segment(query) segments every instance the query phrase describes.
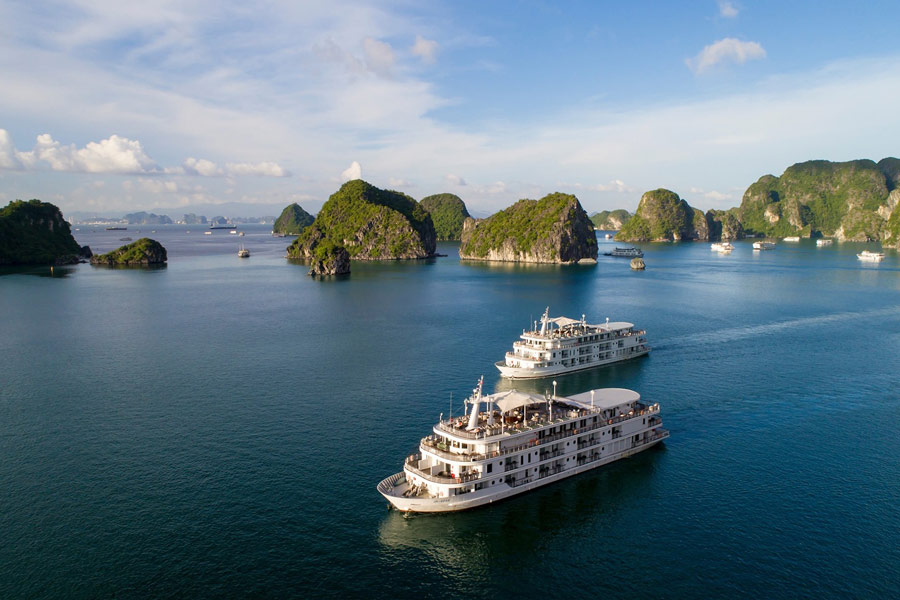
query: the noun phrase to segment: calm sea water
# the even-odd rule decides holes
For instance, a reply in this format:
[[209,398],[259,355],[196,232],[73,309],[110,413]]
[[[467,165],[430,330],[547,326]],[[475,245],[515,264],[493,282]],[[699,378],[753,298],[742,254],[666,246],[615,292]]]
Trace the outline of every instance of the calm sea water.
[[[599,265],[570,267],[460,264],[454,244],[438,245],[450,257],[418,262],[354,264],[350,278],[316,282],[282,256],[289,240],[269,237],[266,226],[245,226],[246,237],[171,226],[117,232],[80,228],[78,241],[102,252],[149,233],[170,250],[167,268],[142,270],[76,267],[3,271],[0,281],[0,597],[480,597],[851,598],[900,596],[900,260],[893,250],[880,265],[861,265],[855,255],[864,245],[779,244],[775,251],[756,253],[743,241],[729,257],[711,252],[707,244],[645,245],[646,272],[630,272],[627,260],[601,257]],[[553,315],[632,321],[647,330],[654,352],[634,363],[558,378],[560,395],[605,386],[630,387],[660,405],[671,439],[649,452],[499,504],[461,514],[405,517],[389,510],[374,485],[395,471],[454,397],[455,411],[482,373],[489,391],[507,387],[492,365],[548,304]],[[517,384],[520,389],[544,391],[549,382]],[[241,241],[253,252],[248,260],[235,256]]]

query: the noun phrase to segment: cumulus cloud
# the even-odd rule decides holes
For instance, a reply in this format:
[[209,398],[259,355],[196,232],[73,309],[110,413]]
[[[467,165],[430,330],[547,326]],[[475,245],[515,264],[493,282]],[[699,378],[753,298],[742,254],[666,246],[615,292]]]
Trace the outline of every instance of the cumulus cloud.
[[363,46],[366,65],[374,73],[384,76],[390,76],[395,60],[393,49],[389,44],[367,36],[363,41]]
[[738,16],[739,12],[739,8],[732,2],[725,0],[719,0],[718,4],[719,8],[719,15],[724,18],[734,18]]
[[467,182],[461,176],[454,174],[449,174],[445,176],[445,181],[449,184],[454,186],[458,186],[462,187],[467,185]]
[[64,145],[53,139],[50,134],[42,134],[38,136],[33,150],[26,152],[14,152],[23,167],[33,168],[45,163],[51,170],[92,173],[160,173],[160,168],[144,151],[140,142],[116,135],[97,142],[90,142],[83,148],[77,148],[74,144]]
[[686,65],[698,75],[721,63],[731,63],[742,64],[750,60],[763,59],[767,53],[759,43],[742,41],[735,38],[725,38],[705,47],[694,59],[686,59]]
[[710,190],[708,191],[701,188],[691,187],[689,193],[699,195],[706,199],[718,202],[726,200],[730,200],[735,197],[731,194],[725,193],[715,190]]
[[222,175],[222,172],[214,162],[204,159],[198,159],[190,157],[185,160],[182,168],[184,173],[189,175],[210,176],[215,176]]
[[361,179],[362,175],[361,165],[357,161],[353,161],[349,167],[341,173],[341,177],[342,181],[347,181],[352,180]]
[[424,64],[433,64],[435,61],[435,57],[438,47],[438,43],[433,40],[428,40],[420,35],[416,35],[415,42],[411,49],[412,54],[419,57]]

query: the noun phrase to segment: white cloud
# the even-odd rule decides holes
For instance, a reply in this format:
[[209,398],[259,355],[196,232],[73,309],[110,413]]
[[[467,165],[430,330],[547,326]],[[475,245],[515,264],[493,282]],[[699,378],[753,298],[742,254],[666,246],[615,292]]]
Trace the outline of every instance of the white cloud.
[[78,148],[73,144],[66,146],[53,139],[50,134],[37,135],[36,145],[32,151],[15,153],[25,168],[36,168],[42,163],[46,164],[51,170],[90,173],[155,173],[160,171],[159,167],[144,151],[139,141],[113,135],[99,142],[90,142],[83,148]]
[[291,174],[275,162],[262,162],[258,163],[226,163],[225,168],[225,174],[232,176],[250,175],[272,177],[286,177]]
[[438,43],[433,40],[429,40],[417,34],[416,37],[415,42],[411,49],[412,54],[419,57],[424,64],[433,64],[436,59],[436,54],[438,47]]
[[214,162],[204,159],[198,159],[190,157],[184,161],[183,168],[184,173],[189,175],[210,176],[217,176],[222,175],[222,172]]
[[360,165],[357,161],[353,161],[350,166],[341,173],[341,181],[347,181],[352,180],[361,179],[362,175],[362,170]]
[[365,55],[365,61],[368,68],[373,72],[379,75],[386,76],[390,76],[395,62],[395,58],[393,50],[389,44],[367,36],[363,41],[363,47]]
[[0,129],[0,169],[19,169],[23,168],[22,162],[19,158],[12,139],[8,132],[4,129]]
[[722,63],[730,63],[743,64],[748,61],[765,58],[766,52],[759,43],[742,41],[735,38],[725,38],[705,47],[694,59],[686,59],[686,63],[691,70],[698,74],[702,73],[715,66]]
[[719,0],[718,4],[719,8],[719,15],[724,18],[736,18],[739,13],[739,9],[734,2],[729,1],[725,0]]
[[696,187],[691,187],[688,191],[692,194],[698,195],[706,199],[721,203],[722,201],[735,199],[734,195],[714,190],[709,190],[709,191]]
[[444,178],[447,183],[454,186],[467,186],[467,181],[460,176],[455,174],[447,174]]

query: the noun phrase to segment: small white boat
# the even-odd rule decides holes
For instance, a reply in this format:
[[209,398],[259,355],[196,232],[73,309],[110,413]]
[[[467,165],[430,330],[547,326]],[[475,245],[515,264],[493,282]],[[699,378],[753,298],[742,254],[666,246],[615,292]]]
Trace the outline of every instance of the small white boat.
[[816,245],[819,247],[832,245],[833,243],[833,239],[827,238],[821,238],[816,241]]
[[874,252],[865,250],[857,254],[858,259],[862,261],[869,262],[879,262],[883,260],[885,256],[883,252]]
[[775,248],[776,244],[770,241],[758,241],[753,243],[753,250],[770,250]]
[[229,233],[232,234],[236,234],[239,233],[235,230],[230,230]]
[[206,231],[205,230],[204,235],[212,235],[212,232],[210,231]]
[[785,242],[800,242],[800,237],[798,236],[790,236],[788,237],[783,238],[784,243]]
[[722,242],[718,243],[712,243],[710,246],[710,250],[722,253],[729,253],[733,251],[734,247],[731,243],[727,242]]
[[239,237],[241,237],[245,236],[245,233],[243,232],[238,233]]
[[243,258],[249,257],[250,253],[248,249],[244,248],[243,244],[242,244],[238,252],[238,257]]
[[605,235],[605,239],[612,239],[612,235],[608,233],[606,234]]

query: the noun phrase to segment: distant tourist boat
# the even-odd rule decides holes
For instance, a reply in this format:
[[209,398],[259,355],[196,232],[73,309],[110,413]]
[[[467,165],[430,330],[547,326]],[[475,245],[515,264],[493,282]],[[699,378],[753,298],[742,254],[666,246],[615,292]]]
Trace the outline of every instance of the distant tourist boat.
[[238,235],[241,237],[245,236],[245,233],[244,232],[240,232]]
[[620,248],[616,247],[613,251],[604,253],[605,256],[621,257],[632,258],[642,258],[643,254],[641,250],[637,248]]
[[483,377],[466,403],[471,407],[465,417],[441,418],[430,435],[420,441],[418,452],[406,458],[403,470],[381,481],[376,488],[394,508],[406,512],[446,512],[463,510],[495,502],[645,451],[670,436],[662,426],[659,404],[646,404],[638,392],[620,388],[601,388],[567,397],[547,396],[513,390],[482,396]]
[[127,227],[113,226],[112,226],[104,228],[108,231],[122,231],[127,230]]
[[512,352],[506,352],[505,359],[494,363],[503,376],[512,379],[527,379],[551,376],[597,367],[649,354],[650,348],[646,342],[646,332],[642,330],[635,331],[632,323],[616,322],[594,325],[586,323],[584,315],[578,320],[563,317],[549,318],[549,306],[541,317],[539,330],[536,322],[532,331],[523,331],[519,341],[514,342]]
[[767,250],[774,249],[776,245],[774,242],[768,241],[758,241],[753,243],[753,250]]
[[130,237],[123,237],[122,239],[121,237],[119,241],[132,241],[132,238]]
[[862,261],[871,262],[879,262],[883,260],[885,256],[883,252],[875,252],[864,250],[857,254],[858,259]]
[[833,239],[825,238],[821,238],[816,241],[816,245],[820,247],[822,246],[826,246],[834,244],[833,243]]
[[608,233],[606,234],[605,235],[605,239],[612,239],[612,235]]
[[232,230],[228,232],[231,234],[235,234],[239,233],[235,230]]
[[210,231],[206,231],[205,230],[204,235],[212,235],[212,232]]
[[719,243],[713,243],[710,245],[710,249],[721,253],[729,253],[734,250],[734,246],[728,242],[721,242]]
[[212,224],[214,225],[210,225],[210,229],[236,229],[236,225],[232,224]]
[[784,243],[785,242],[800,242],[800,237],[798,236],[790,236],[788,237],[783,238]]
[[238,252],[238,257],[244,258],[250,256],[250,254],[249,250],[244,248],[243,244],[242,244]]

